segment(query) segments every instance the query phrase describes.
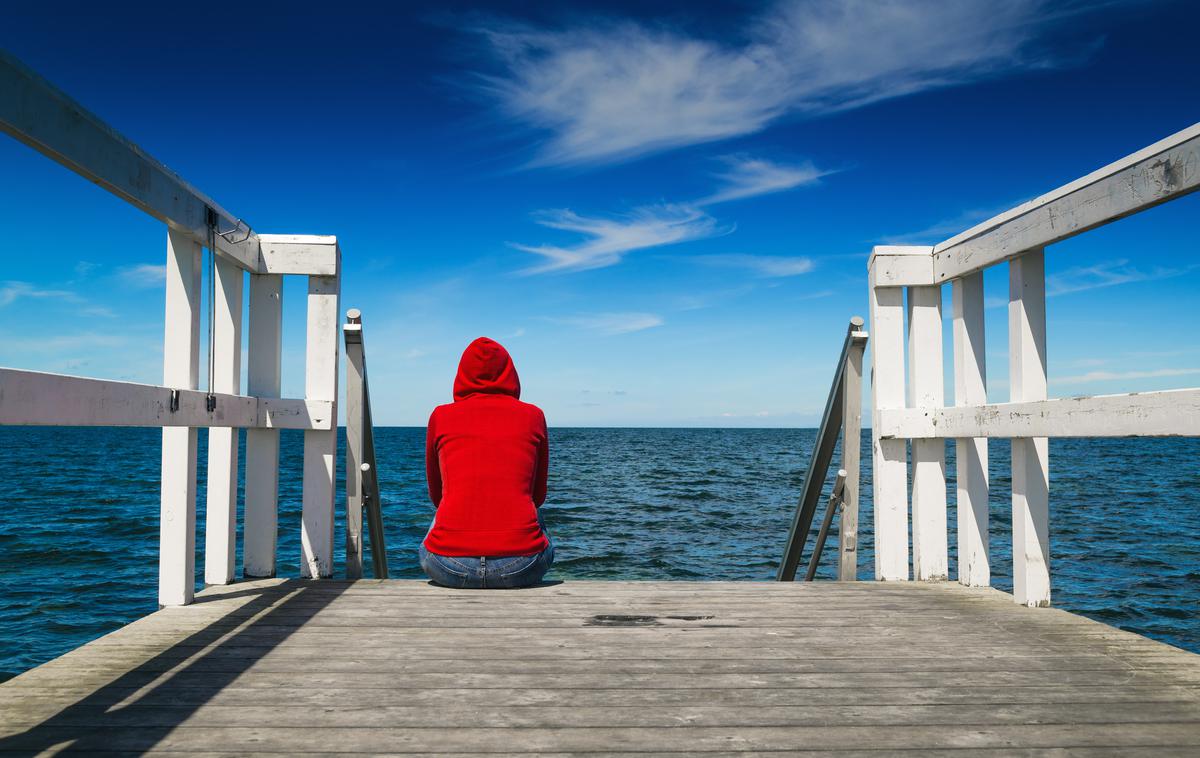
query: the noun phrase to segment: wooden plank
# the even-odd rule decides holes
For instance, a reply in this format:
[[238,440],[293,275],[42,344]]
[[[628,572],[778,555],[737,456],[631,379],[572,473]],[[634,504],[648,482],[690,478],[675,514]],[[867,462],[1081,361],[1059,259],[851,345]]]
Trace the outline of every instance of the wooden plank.
[[[238,499],[238,484],[239,434],[237,428],[209,428],[208,437],[208,474],[206,494],[205,549],[205,583],[215,585],[233,582],[235,574],[236,540],[236,522]],[[213,308],[213,384],[210,390],[238,396],[241,386],[242,313],[244,276],[241,269],[223,259],[215,261],[215,301],[209,306]],[[257,399],[253,407],[257,421]]]
[[878,432],[880,415],[884,410],[905,408],[904,327],[903,289],[897,287],[878,286],[874,267],[870,275],[870,298],[873,420],[872,427],[873,447],[872,466],[875,572],[876,580],[908,580],[908,482],[907,443],[903,440],[883,439]]
[[[1015,602],[1031,606],[1044,606],[1050,603],[1049,551],[1048,472],[1048,441],[1046,437],[1012,439],[1012,469],[1013,593]],[[1047,398],[1046,321],[1044,253],[1039,250],[1028,252],[1010,262],[1009,337],[1010,347],[1010,395],[1013,402],[1041,401]]]
[[206,407],[208,393],[204,391],[90,378],[16,369],[0,368],[0,425],[49,426],[204,427],[327,429],[332,428],[334,403],[327,400],[265,398],[215,393],[215,410],[210,413]]
[[875,246],[869,258],[868,269],[877,286],[930,286],[936,283],[933,268],[933,248],[928,246]]
[[[945,463],[945,443],[941,440],[920,439],[912,441],[912,537],[914,578],[923,581],[943,581],[948,575],[948,564]],[[909,406],[915,409],[944,407],[943,372],[942,295],[940,286],[908,288],[909,352]]]
[[327,235],[300,235],[262,234],[259,237],[262,251],[263,268],[266,273],[280,275],[288,274],[301,275],[336,276],[340,272],[340,250],[336,236]]
[[852,344],[846,360],[843,395],[842,468],[846,473],[843,495],[843,503],[839,524],[838,581],[856,581],[858,569],[858,538],[859,492],[861,471],[862,377],[863,356],[868,334],[860,330]]
[[992,438],[1194,436],[1200,431],[1200,388],[1163,391],[975,405],[971,407],[923,410],[886,411],[881,416],[881,434],[886,438],[934,438],[987,437]]
[[346,401],[345,424],[346,433],[345,466],[346,519],[345,570],[347,579],[360,579],[363,574],[363,477],[361,468],[364,458],[364,437],[366,421],[361,313],[355,308],[347,312],[347,322],[343,327],[346,351]]
[[[308,578],[331,577],[333,568],[334,507],[337,436],[336,425],[328,431],[307,430],[304,441],[303,498],[301,539],[301,576]],[[305,396],[310,400],[328,401],[335,404],[334,417],[336,422],[336,408],[340,333],[339,312],[340,282],[338,276],[310,276],[307,310],[306,370]]]
[[[277,544],[279,453],[279,431],[272,429],[247,430],[243,534],[243,576],[247,578],[258,577],[274,577],[276,572]],[[262,396],[278,396],[281,386],[282,278],[278,276],[250,275],[249,329],[247,382],[250,392]]]
[[[207,210],[211,207],[219,216],[219,232],[237,228],[239,220],[75,101],[6,52],[0,51],[0,130],[8,134],[161,221],[198,244],[207,244]],[[218,240],[217,247],[220,255],[241,268],[254,272],[261,271],[258,237],[242,224],[240,231]]]
[[[988,495],[988,447],[986,439],[972,436],[956,438],[956,484],[958,581],[965,586],[988,586],[990,582],[990,561]],[[982,406],[987,403],[983,275],[981,271],[955,280],[953,284],[953,331],[955,407]],[[929,414],[936,414],[939,409],[930,409]]]
[[[163,606],[188,604],[192,600],[195,580],[195,547],[197,431],[193,428],[164,428],[162,433],[158,603]],[[168,229],[163,362],[164,385],[194,391],[198,385],[202,253],[200,245],[182,233]]]
[[1195,124],[1158,142],[1059,188],[997,216],[935,246],[933,264],[937,283],[947,281],[1063,240],[1093,228],[1190,193],[1200,188],[1200,124]]

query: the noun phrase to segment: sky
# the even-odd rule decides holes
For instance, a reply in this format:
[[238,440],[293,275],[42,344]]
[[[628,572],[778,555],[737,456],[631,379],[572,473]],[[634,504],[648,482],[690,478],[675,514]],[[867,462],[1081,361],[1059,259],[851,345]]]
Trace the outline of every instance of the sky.
[[[343,307],[363,310],[376,424],[423,425],[434,405],[448,401],[457,358],[471,338],[488,335],[509,347],[522,377],[523,398],[544,407],[551,426],[812,426],[819,420],[848,318],[867,313],[866,258],[875,244],[931,244],[1200,121],[1200,59],[1173,35],[1200,22],[1200,6],[1187,2],[788,0],[777,2],[541,3],[276,3],[181,5],[63,3],[50,0],[6,9],[0,44],[261,233],[337,234],[343,254]],[[164,226],[12,139],[0,137],[0,260],[0,365],[150,383],[161,382]],[[1048,359],[1052,397],[1164,389],[1200,385],[1199,193],[1048,248]],[[1007,401],[1006,264],[986,271],[989,397]],[[304,281],[285,282],[284,396],[303,396]]]

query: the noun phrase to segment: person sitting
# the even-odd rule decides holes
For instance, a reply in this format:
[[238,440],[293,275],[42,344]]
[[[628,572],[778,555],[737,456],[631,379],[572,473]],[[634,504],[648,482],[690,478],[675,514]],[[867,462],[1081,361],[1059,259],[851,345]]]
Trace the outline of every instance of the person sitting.
[[547,426],[543,410],[532,404],[520,401],[520,382],[509,352],[498,343],[483,336],[471,342],[462,355],[453,387],[453,402],[434,408],[426,432],[426,467],[429,495],[437,511],[419,551],[420,565],[432,582],[446,587],[479,589],[525,587],[539,583],[554,560],[554,545],[547,534],[539,511],[546,498],[549,456]]

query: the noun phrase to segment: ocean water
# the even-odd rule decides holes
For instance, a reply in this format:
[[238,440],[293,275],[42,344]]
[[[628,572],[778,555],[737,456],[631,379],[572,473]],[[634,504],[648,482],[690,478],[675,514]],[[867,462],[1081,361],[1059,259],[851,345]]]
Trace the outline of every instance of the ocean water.
[[[554,578],[771,580],[774,576],[815,436],[815,430],[609,429],[551,429],[551,486],[545,516],[558,547]],[[6,494],[0,513],[0,681],[156,610],[160,431],[153,429],[0,428],[0,474]],[[1054,605],[1200,653],[1200,440],[1196,439],[1051,440],[1051,565]],[[423,428],[377,428],[378,459],[392,576],[419,578],[415,549],[433,514],[423,485]],[[278,576],[298,576],[302,435],[282,432]],[[991,538],[994,585],[1011,590],[1008,442],[991,444]],[[860,578],[872,576],[873,544],[869,466],[864,464],[860,532]],[[204,482],[198,492],[197,572],[202,575]],[[340,576],[344,498],[339,487],[336,545]],[[955,570],[954,508],[950,509],[951,576]],[[835,552],[830,549],[818,577],[831,577]],[[953,444],[947,446],[949,487],[953,495]],[[205,432],[200,431],[200,471],[205,470]],[[864,441],[863,460],[870,461],[869,442]]]

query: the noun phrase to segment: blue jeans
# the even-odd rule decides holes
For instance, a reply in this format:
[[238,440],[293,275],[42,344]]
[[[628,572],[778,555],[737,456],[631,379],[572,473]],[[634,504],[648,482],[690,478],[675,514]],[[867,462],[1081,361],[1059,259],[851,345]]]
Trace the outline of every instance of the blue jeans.
[[[537,518],[550,545],[541,552],[530,556],[475,557],[443,556],[427,551],[423,540],[419,547],[420,565],[429,578],[436,584],[451,588],[482,589],[516,588],[532,586],[540,582],[554,561],[554,543],[546,531],[540,511]],[[434,528],[431,522],[430,532]]]

